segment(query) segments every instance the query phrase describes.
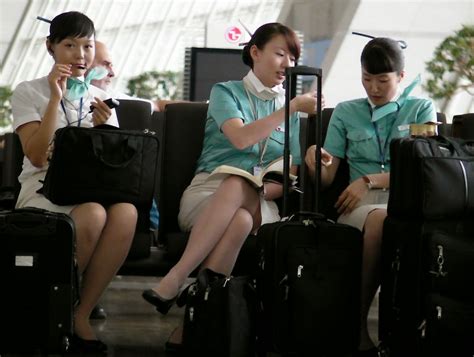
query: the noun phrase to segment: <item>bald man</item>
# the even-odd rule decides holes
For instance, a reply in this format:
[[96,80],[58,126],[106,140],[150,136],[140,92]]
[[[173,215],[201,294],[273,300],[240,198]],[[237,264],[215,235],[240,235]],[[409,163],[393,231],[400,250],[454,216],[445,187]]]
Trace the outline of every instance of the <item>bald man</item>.
[[110,86],[112,81],[112,78],[115,77],[115,73],[113,69],[113,63],[109,52],[105,44],[99,41],[95,41],[95,45],[96,49],[94,60],[89,70],[95,67],[100,66],[104,67],[108,72],[107,76],[100,80],[92,80],[91,83],[93,85],[100,88],[105,91],[108,92]]
[[102,89],[113,97],[117,99],[133,99],[142,100],[150,102],[152,107],[152,111],[163,111],[166,105],[172,103],[180,102],[182,101],[164,100],[160,100],[154,101],[130,96],[126,94],[122,93],[113,93],[110,88],[111,83],[113,78],[115,77],[115,73],[113,67],[113,62],[107,47],[104,43],[99,41],[95,41],[95,57],[93,62],[91,66],[88,71],[95,67],[100,66],[105,68],[108,72],[107,76],[100,80],[92,80],[91,84]]

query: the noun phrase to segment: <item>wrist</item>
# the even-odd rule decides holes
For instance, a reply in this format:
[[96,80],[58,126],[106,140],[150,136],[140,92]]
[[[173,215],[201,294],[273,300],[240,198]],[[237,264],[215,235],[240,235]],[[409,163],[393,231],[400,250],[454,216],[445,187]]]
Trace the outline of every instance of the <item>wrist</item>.
[[375,185],[374,181],[372,181],[370,177],[366,175],[364,175],[363,177],[362,175],[362,179],[366,185],[368,189],[369,190],[373,189]]

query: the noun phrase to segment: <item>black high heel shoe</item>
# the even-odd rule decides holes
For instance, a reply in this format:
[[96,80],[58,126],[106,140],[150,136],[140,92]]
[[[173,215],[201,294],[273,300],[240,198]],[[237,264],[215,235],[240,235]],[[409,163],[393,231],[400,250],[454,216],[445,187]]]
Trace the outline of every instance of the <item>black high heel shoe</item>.
[[166,315],[176,300],[177,296],[171,299],[164,299],[160,296],[153,290],[152,289],[148,289],[144,291],[143,290],[142,296],[147,302],[155,306],[157,311],[163,314],[164,315]]

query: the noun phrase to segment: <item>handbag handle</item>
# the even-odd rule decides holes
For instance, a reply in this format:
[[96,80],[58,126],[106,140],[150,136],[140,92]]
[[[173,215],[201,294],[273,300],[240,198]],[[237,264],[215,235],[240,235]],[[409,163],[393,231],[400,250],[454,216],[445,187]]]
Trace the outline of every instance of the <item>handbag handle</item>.
[[452,138],[444,136],[438,136],[435,138],[428,137],[427,139],[433,155],[443,156],[439,147],[439,144],[446,144],[450,150],[454,152],[458,156],[462,156],[463,154],[472,155],[466,148],[465,146],[470,144],[473,145],[474,141],[470,140],[463,140],[459,142]]
[[93,152],[96,158],[105,165],[112,168],[123,168],[129,165],[132,160],[134,159],[138,152],[137,148],[138,146],[138,142],[137,137],[129,136],[124,139],[120,145],[121,146],[113,149],[119,151],[121,148],[123,153],[126,154],[121,162],[111,162],[104,157],[104,147],[102,137],[102,135],[92,135],[91,138],[92,142]]

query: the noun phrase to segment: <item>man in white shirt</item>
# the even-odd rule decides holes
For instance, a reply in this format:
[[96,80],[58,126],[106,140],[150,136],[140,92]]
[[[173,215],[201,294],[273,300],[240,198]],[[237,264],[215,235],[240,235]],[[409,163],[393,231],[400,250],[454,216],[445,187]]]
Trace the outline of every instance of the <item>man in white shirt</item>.
[[178,102],[180,101],[164,100],[158,100],[154,101],[130,96],[124,93],[114,93],[110,88],[112,80],[115,76],[115,72],[113,68],[113,63],[109,52],[105,44],[99,41],[95,41],[96,50],[94,60],[91,67],[89,71],[94,67],[101,66],[105,68],[108,72],[107,76],[100,80],[92,80],[91,83],[93,85],[100,88],[108,93],[113,97],[117,99],[130,99],[143,100],[149,102],[152,107],[152,111],[163,111],[166,105],[172,103]]

